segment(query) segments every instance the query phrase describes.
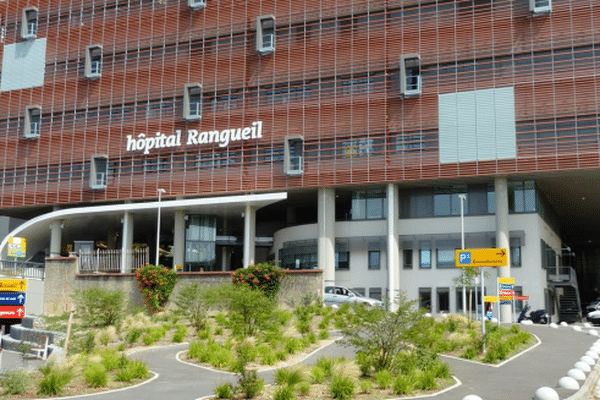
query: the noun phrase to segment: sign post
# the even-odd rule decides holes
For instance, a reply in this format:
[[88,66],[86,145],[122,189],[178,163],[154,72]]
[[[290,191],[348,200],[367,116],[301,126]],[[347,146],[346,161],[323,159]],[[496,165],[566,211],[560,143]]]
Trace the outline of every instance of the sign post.
[[0,319],[22,319],[25,315],[25,305],[27,284],[27,280],[23,279],[0,279]]
[[485,303],[484,298],[484,278],[483,267],[499,267],[506,266],[508,261],[507,252],[506,248],[483,248],[481,249],[463,249],[455,251],[455,265],[460,268],[469,267],[478,267],[480,272],[481,290],[482,322],[482,330],[483,352],[486,353],[485,332],[485,313],[483,308]]

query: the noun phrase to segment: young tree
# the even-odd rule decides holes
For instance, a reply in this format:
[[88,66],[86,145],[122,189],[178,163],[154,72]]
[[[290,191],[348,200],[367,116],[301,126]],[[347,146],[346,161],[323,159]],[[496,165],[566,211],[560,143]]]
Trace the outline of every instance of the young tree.
[[348,326],[342,330],[345,337],[341,343],[355,347],[359,353],[368,357],[376,371],[387,369],[393,372],[396,368],[396,362],[398,354],[411,345],[410,329],[419,323],[423,317],[424,312],[416,307],[417,300],[408,301],[403,293],[398,298],[398,308],[396,312],[388,312],[379,307],[368,309],[364,307],[355,307],[358,317],[358,322],[353,326]]
[[[467,314],[469,318],[471,318],[472,312],[472,293],[475,286],[475,279],[478,273],[478,269],[473,267],[468,267],[464,268],[460,268],[460,275],[456,276],[453,280],[454,286],[458,289],[462,289],[463,287],[469,291],[468,298],[468,310]],[[464,303],[463,308],[467,306]]]
[[208,307],[207,302],[207,298],[209,290],[200,286],[198,282],[194,282],[186,285],[181,288],[177,294],[175,301],[177,308],[177,312],[185,316],[191,323],[198,333],[200,331],[205,327],[207,316],[207,311]]

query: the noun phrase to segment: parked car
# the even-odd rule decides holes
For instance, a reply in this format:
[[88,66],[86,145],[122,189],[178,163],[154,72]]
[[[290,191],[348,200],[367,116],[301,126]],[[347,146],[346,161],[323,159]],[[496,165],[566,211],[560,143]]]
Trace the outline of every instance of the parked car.
[[594,325],[599,325],[600,323],[600,310],[594,310],[596,311],[591,311],[591,312],[587,314],[586,318],[588,321]]
[[587,316],[590,312],[600,310],[600,300],[597,300],[592,302],[585,307],[585,315]]
[[356,293],[346,287],[340,286],[326,286],[324,294],[324,303],[327,305],[331,305],[345,303],[363,303],[369,306],[377,306],[382,307],[385,305],[382,301],[370,298],[363,297]]

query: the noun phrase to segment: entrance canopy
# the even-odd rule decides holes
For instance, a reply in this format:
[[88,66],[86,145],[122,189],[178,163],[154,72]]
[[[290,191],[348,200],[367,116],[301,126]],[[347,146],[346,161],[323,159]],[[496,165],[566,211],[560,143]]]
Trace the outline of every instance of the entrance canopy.
[[187,199],[132,203],[79,207],[58,210],[35,217],[16,228],[5,237],[0,244],[0,258],[6,259],[8,241],[9,237],[21,237],[27,239],[27,259],[46,248],[50,239],[50,228],[53,223],[60,221],[64,236],[77,238],[82,231],[87,235],[98,231],[98,238],[112,226],[121,224],[121,218],[126,212],[130,212],[143,219],[156,221],[157,212],[159,205],[164,219],[172,218],[174,212],[179,210],[189,214],[200,214],[222,216],[241,216],[248,206],[257,209],[288,198],[286,192],[271,193]]

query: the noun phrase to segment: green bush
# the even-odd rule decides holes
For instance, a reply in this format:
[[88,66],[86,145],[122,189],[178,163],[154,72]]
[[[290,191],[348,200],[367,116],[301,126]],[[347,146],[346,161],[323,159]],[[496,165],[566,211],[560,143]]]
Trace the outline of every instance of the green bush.
[[136,271],[136,278],[144,301],[152,313],[156,313],[163,310],[166,303],[176,284],[177,276],[176,272],[163,266],[156,266],[148,264]]
[[333,372],[333,368],[335,365],[335,360],[329,357],[320,357],[317,361],[315,365],[323,370],[325,373],[326,378],[328,378],[332,376]]
[[110,290],[97,286],[87,289],[77,290],[74,292],[73,299],[75,303],[77,316],[81,318],[82,324],[87,327],[103,327],[111,325],[119,326],[124,314],[126,305],[126,296],[124,292],[120,290]]
[[107,385],[108,381],[108,375],[106,370],[104,366],[100,363],[90,362],[84,369],[84,376],[86,381],[90,386],[95,388],[99,387],[103,387]]
[[287,359],[288,353],[284,350],[279,350],[275,352],[275,358],[280,361],[284,361]]
[[176,331],[173,336],[172,341],[176,343],[180,343],[184,341],[184,340],[187,335],[187,329],[184,325],[180,324],[176,324]]
[[159,326],[157,327],[150,327],[146,329],[146,333],[143,337],[142,340],[145,346],[146,345],[151,345],[165,336],[166,332],[166,331],[164,326]]
[[327,330],[320,330],[319,334],[319,338],[320,340],[324,340],[329,339],[329,331]]
[[233,393],[234,389],[231,383],[224,383],[219,385],[214,389],[214,393],[217,399],[230,399],[233,397]]
[[357,352],[355,356],[355,362],[358,366],[361,372],[362,376],[369,376],[371,375],[372,363],[372,356],[371,358],[368,354],[361,352]]
[[406,375],[398,375],[395,380],[393,386],[393,393],[396,395],[406,395],[411,393],[414,387],[414,374],[410,374]]
[[3,394],[10,395],[16,395],[25,393],[28,389],[31,384],[31,378],[29,374],[25,371],[21,370],[6,370],[0,377],[0,386],[4,389]]
[[417,377],[416,387],[419,389],[424,390],[428,390],[435,389],[437,386],[434,373],[430,371],[426,371],[418,374]]
[[299,393],[304,396],[307,396],[310,392],[310,383],[305,381],[301,382],[300,382],[297,387],[298,393]]
[[90,354],[94,351],[95,345],[95,332],[91,331],[89,331],[88,333],[81,338],[79,344],[82,351],[88,354]]
[[295,395],[294,394],[291,386],[286,386],[276,390],[273,397],[273,400],[291,400],[295,399]]
[[268,345],[263,343],[257,347],[257,349],[261,362],[262,365],[271,365],[275,364],[276,358],[272,347]]
[[381,389],[387,389],[392,383],[394,379],[393,375],[390,371],[386,370],[379,370],[375,375],[375,379],[377,383]]
[[126,341],[131,344],[133,344],[137,343],[137,342],[141,336],[143,334],[144,330],[139,328],[133,328],[127,333],[126,337]]
[[369,380],[368,380],[365,379],[360,381],[360,388],[362,393],[367,394],[371,393],[372,389],[372,382]]
[[292,337],[286,340],[285,346],[285,350],[290,354],[294,354],[302,350],[304,347],[302,340],[298,338]]
[[48,364],[40,369],[43,375],[44,375],[39,384],[38,390],[38,394],[44,396],[54,396],[61,394],[64,386],[71,381],[73,375],[71,369],[62,369],[57,367],[53,364]]
[[247,268],[241,268],[235,271],[232,275],[232,282],[237,285],[241,285],[260,290],[270,299],[275,299],[279,290],[280,283],[284,276],[283,270],[275,265],[272,261],[268,263],[262,263],[251,266]]
[[249,399],[253,398],[257,395],[263,390],[264,386],[264,380],[258,377],[256,371],[249,371],[243,370],[238,384],[240,391],[245,395],[244,399]]
[[298,369],[291,369],[286,368],[282,369],[278,369],[275,375],[275,380],[278,385],[284,385],[293,386],[303,381],[304,379],[302,372]]
[[111,371],[118,368],[122,365],[122,355],[118,354],[116,350],[112,349],[106,349],[101,352],[101,362],[104,367],[107,371]]
[[183,286],[178,293],[175,302],[177,309],[177,313],[185,316],[197,332],[201,331],[204,328],[207,321],[207,305],[206,298],[208,291],[204,289],[196,282]]
[[333,399],[341,400],[345,400],[350,399],[354,396],[355,390],[355,382],[348,377],[344,376],[335,376],[332,380],[330,387],[330,393]]
[[148,368],[143,362],[139,361],[135,361],[129,360],[125,358],[125,363],[115,374],[115,380],[122,382],[130,382],[134,379],[141,379],[146,378],[149,372]]

